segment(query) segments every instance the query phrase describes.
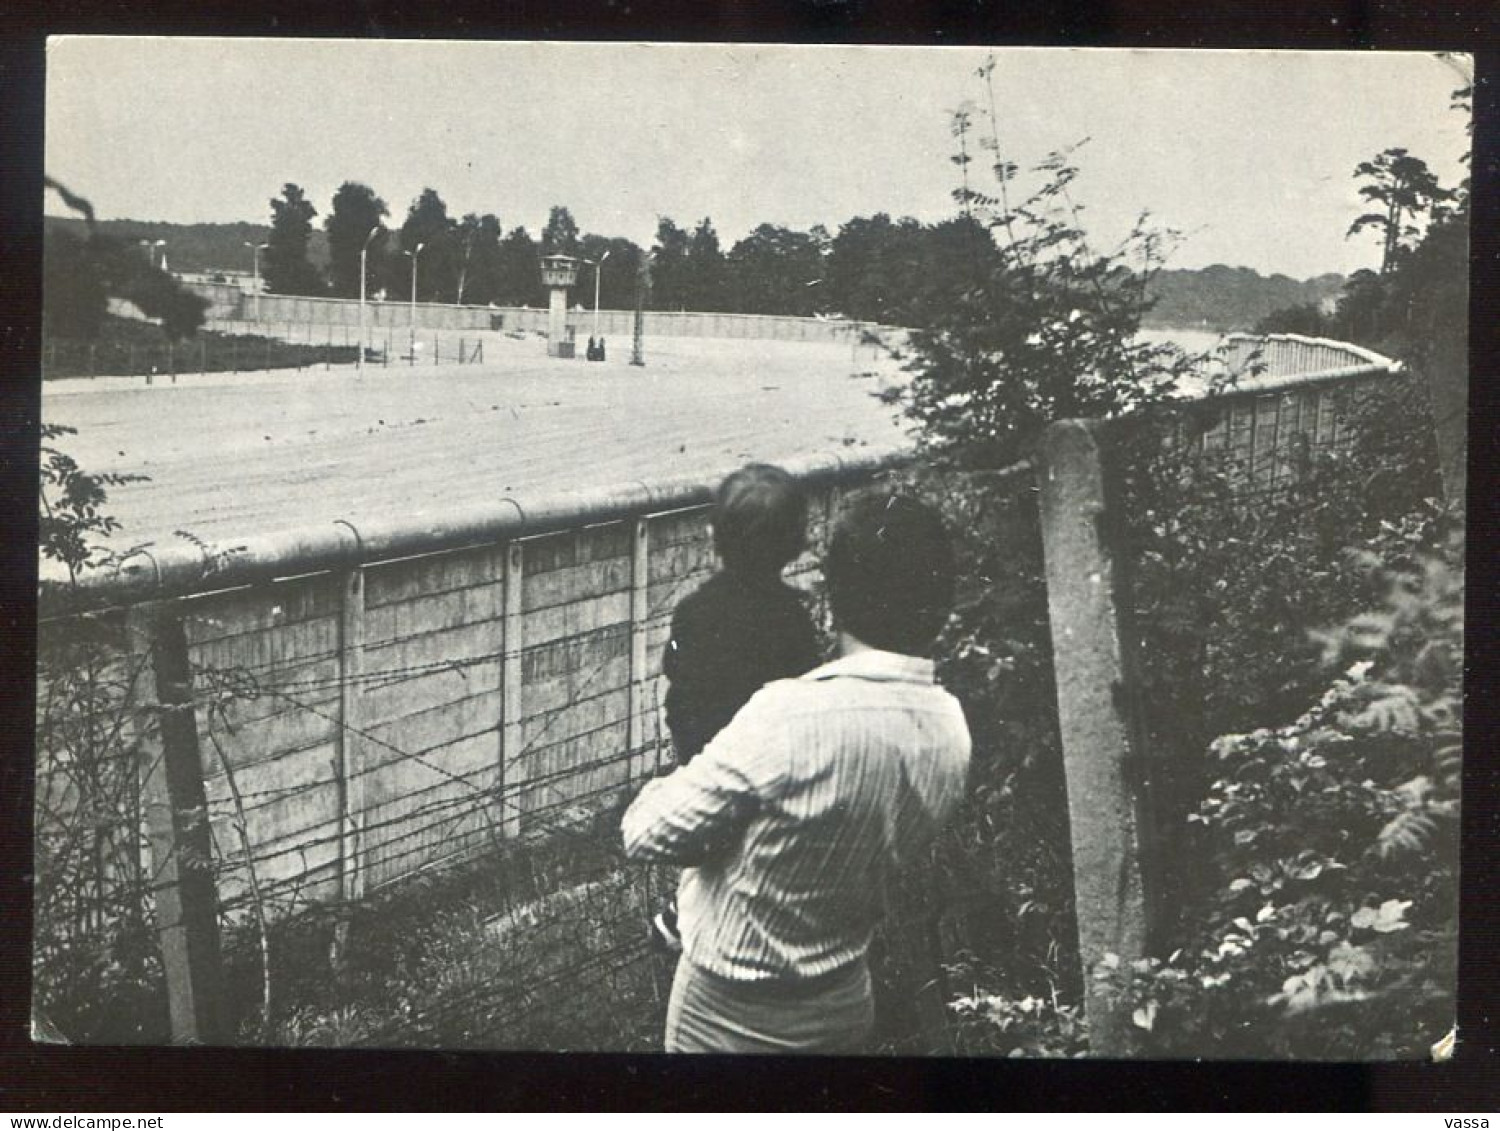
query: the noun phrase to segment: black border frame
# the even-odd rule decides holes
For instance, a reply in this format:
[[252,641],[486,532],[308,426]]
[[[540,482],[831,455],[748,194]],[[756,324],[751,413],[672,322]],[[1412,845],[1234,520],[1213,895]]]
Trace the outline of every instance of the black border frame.
[[[5,126],[0,132],[0,391],[0,519],[0,652],[10,670],[0,705],[0,1108],[13,1111],[552,1110],[1354,1110],[1480,1111],[1500,1102],[1500,1045],[1495,1025],[1500,925],[1500,767],[1495,736],[1497,470],[1500,466],[1500,429],[1495,428],[1500,212],[1495,196],[1500,159],[1500,7],[1491,2],[1203,0],[1190,6],[1162,0],[705,0],[694,4],[657,0],[380,0],[322,5],[285,1],[163,0],[138,8],[113,0],[16,0],[0,14],[0,76]],[[34,681],[36,428],[39,410],[42,114],[45,36],[66,33],[493,39],[631,40],[1413,50],[1476,52],[1471,342],[1469,637],[1459,1046],[1454,1063],[1371,1065],[679,1058],[587,1055],[31,1046],[27,1034],[30,991],[30,859]]]

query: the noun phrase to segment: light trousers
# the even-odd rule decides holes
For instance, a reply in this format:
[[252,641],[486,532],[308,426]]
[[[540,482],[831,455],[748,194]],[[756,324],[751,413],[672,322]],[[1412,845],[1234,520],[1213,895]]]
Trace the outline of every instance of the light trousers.
[[669,1001],[665,1039],[665,1051],[749,1054],[850,1054],[864,1051],[875,1020],[869,969],[864,959],[811,981],[737,982],[706,972],[684,958],[679,960]]

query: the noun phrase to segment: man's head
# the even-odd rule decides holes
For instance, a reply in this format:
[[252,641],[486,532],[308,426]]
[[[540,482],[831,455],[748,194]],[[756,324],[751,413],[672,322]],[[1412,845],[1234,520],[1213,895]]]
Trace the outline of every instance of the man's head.
[[729,475],[719,487],[712,521],[715,547],[728,570],[747,573],[776,573],[802,551],[805,541],[808,502],[800,484],[781,468],[765,464],[750,464]]
[[913,655],[927,655],[951,610],[954,591],[954,564],[951,543],[936,511],[912,497],[884,489],[871,489],[849,499],[832,535],[824,570],[835,627],[870,647]]

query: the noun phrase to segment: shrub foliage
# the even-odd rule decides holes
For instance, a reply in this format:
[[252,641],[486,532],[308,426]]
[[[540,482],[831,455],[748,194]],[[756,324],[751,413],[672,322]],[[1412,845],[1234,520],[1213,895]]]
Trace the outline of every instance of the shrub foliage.
[[[1029,475],[1000,471],[1030,457],[1046,424],[1068,417],[1115,418],[1113,463],[1122,501],[1111,533],[1127,566],[1147,703],[1159,885],[1166,895],[1157,956],[1087,972],[1124,997],[1151,1049],[1167,1056],[1410,1055],[1443,1034],[1451,1011],[1457,674],[1461,573],[1441,495],[1424,386],[1396,380],[1349,393],[1339,411],[1342,443],[1322,451],[1288,448],[1271,475],[1252,480],[1235,460],[1202,455],[1205,411],[1168,403],[1187,378],[1212,362],[1137,337],[1168,241],[1143,219],[1122,247],[1101,255],[1090,246],[1068,188],[1078,174],[1067,154],[1052,155],[1032,171],[1032,190],[1002,153],[996,116],[962,111],[953,122],[965,184],[955,196],[974,230],[970,251],[954,265],[963,285],[920,323],[907,351],[910,385],[890,395],[918,422],[925,458],[913,480],[939,500],[961,538],[962,591],[939,657],[941,678],[964,700],[976,741],[971,800],[934,855],[933,870],[977,908],[960,916],[947,986],[962,1051],[1065,1056],[1085,1051],[1065,798],[1034,486]],[[1365,664],[1329,686],[1329,658],[1358,644]],[[988,192],[969,183],[976,152],[992,158]]]

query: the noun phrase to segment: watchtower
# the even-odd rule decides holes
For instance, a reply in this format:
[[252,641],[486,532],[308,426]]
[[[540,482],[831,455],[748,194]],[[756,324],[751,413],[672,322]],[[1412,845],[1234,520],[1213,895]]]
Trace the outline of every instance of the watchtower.
[[575,257],[559,254],[554,254],[541,257],[542,282],[549,288],[549,326],[548,353],[549,357],[574,358],[574,343],[568,335],[566,322],[568,291],[577,282],[581,260]]

